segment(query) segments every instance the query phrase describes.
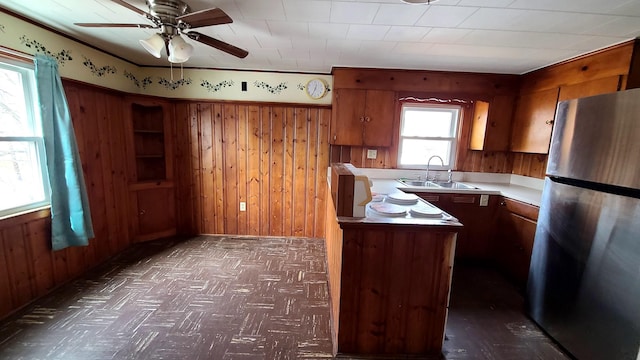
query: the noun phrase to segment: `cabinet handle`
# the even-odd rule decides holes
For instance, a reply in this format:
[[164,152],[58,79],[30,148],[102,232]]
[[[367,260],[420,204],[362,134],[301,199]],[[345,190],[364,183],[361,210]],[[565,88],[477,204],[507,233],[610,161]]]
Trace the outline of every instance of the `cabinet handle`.
[[371,120],[370,117],[365,117],[365,121],[368,122],[372,121]]
[[501,201],[500,204],[500,206],[506,206],[507,205],[505,201]]
[[143,209],[139,211],[139,215],[145,215],[146,211]]
[[545,124],[550,125],[552,125],[554,122],[553,118],[552,120],[549,120],[545,121]]
[[337,139],[337,135],[334,134],[333,139],[335,142]]
[[362,122],[362,124],[365,120],[366,119],[362,116],[361,118],[360,116],[360,122]]

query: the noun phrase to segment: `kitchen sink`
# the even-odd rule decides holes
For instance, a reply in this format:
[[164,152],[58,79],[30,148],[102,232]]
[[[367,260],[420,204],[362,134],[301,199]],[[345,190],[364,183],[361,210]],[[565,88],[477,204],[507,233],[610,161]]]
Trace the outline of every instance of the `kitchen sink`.
[[437,188],[440,187],[440,186],[430,181],[418,180],[401,179],[400,181],[405,184],[410,186],[429,187]]
[[466,184],[457,182],[439,181],[429,181],[409,179],[399,179],[399,181],[409,186],[414,187],[437,188],[462,189],[475,189],[477,188]]
[[440,182],[431,182],[433,183],[444,188],[459,189],[475,189],[477,188],[466,184],[457,182],[452,182],[442,181]]

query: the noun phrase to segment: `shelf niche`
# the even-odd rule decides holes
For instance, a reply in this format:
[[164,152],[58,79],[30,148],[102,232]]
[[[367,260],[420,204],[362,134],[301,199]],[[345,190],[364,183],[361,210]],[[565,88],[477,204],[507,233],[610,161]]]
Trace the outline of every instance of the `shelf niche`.
[[165,140],[164,127],[164,115],[162,106],[146,106],[134,103],[131,108],[132,114],[132,124],[134,139],[134,149],[136,172],[136,181],[154,181],[166,179]]

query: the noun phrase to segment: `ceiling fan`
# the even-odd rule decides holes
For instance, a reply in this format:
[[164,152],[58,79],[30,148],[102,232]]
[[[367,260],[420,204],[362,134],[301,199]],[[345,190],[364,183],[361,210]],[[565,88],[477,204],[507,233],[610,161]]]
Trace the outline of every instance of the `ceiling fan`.
[[213,8],[192,12],[187,4],[179,0],[146,0],[149,10],[145,11],[122,0],[109,0],[143,16],[154,25],[144,24],[102,23],[75,23],[75,25],[86,27],[111,27],[160,29],[160,32],[155,34],[148,39],[139,41],[143,47],[155,57],[160,58],[162,49],[165,48],[170,62],[175,63],[182,63],[187,61],[193,52],[193,46],[187,43],[180,35],[184,36],[237,57],[244,58],[248,55],[247,51],[222,41],[192,30],[190,29],[216,25],[232,23],[233,21],[224,11],[218,8]]

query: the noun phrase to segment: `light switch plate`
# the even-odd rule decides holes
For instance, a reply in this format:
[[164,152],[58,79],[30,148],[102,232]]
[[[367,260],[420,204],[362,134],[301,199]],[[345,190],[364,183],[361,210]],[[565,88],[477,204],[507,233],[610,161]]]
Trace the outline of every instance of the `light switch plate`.
[[488,206],[489,195],[486,194],[482,194],[480,197],[479,205],[482,206]]
[[246,211],[246,202],[240,202],[240,211],[242,212]]
[[368,149],[367,152],[367,159],[376,159],[377,157],[377,150],[375,149]]

